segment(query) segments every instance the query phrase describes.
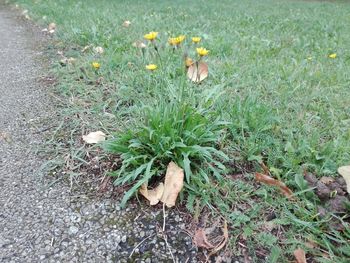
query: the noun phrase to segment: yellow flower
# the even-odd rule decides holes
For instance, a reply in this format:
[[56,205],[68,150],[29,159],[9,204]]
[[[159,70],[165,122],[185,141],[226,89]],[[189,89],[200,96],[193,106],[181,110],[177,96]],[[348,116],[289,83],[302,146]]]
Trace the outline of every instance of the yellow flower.
[[186,67],[190,67],[194,62],[191,58],[187,57],[186,56],[185,63]]
[[192,37],[192,42],[195,43],[199,43],[201,40],[201,38],[199,37]]
[[168,43],[171,45],[176,46],[180,44],[184,41],[185,37],[184,35],[180,35],[180,36],[172,38],[169,38]]
[[209,52],[210,51],[202,47],[198,48],[196,48],[196,50],[199,56],[204,56],[208,55]]
[[102,65],[98,62],[93,62],[92,65],[94,69],[98,70],[101,66]]
[[330,53],[329,58],[335,59],[337,56],[337,54],[335,53],[331,54]]
[[158,32],[149,32],[149,33],[144,35],[144,38],[150,41],[151,41],[155,40],[158,34]]
[[177,38],[169,38],[168,41],[169,44],[174,46],[178,44],[177,42]]
[[186,35],[181,35],[177,37],[177,42],[178,40],[179,44],[184,41],[186,37],[184,36]]
[[157,69],[157,65],[153,64],[148,64],[150,65],[146,65],[146,69],[150,70],[151,71],[156,70]]

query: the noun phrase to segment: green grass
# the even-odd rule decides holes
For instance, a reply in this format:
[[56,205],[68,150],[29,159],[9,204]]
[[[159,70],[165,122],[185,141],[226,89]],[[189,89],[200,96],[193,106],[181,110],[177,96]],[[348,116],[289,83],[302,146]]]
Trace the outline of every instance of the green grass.
[[[202,192],[188,198],[188,207],[191,211],[200,196],[201,204],[214,208],[230,220],[231,248],[239,254],[237,241],[244,241],[254,261],[260,261],[255,248],[264,248],[271,262],[283,262],[291,258],[293,249],[308,239],[315,240],[320,247],[306,250],[321,262],[345,262],[350,254],[349,231],[339,232],[329,227],[332,216],[321,220],[317,215],[317,200],[305,190],[302,174],[306,170],[315,174],[336,176],[336,168],[350,161],[350,52],[350,4],[345,1],[295,1],[279,0],[213,1],[119,1],[19,0],[14,2],[19,3],[43,27],[52,22],[57,23],[57,29],[49,48],[53,53],[60,49],[68,57],[76,57],[76,63],[62,67],[56,54],[51,71],[59,80],[56,90],[63,99],[62,115],[65,119],[50,141],[54,146],[50,149],[62,160],[73,159],[76,163],[65,169],[73,175],[78,174],[87,152],[97,149],[86,149],[77,139],[82,133],[99,129],[116,136],[114,143],[129,149],[123,152],[125,159],[145,155],[143,160],[124,167],[130,176],[141,165],[149,163],[156,155],[158,161],[153,168],[162,172],[168,161],[174,160],[184,167],[182,151],[172,145],[182,143],[188,147],[194,144],[224,152],[230,159],[229,163],[219,157],[204,158],[205,154],[195,155],[190,160],[198,169],[208,169],[208,161],[224,161],[229,174],[247,172],[246,180],[218,179],[211,175],[202,186]],[[189,55],[194,58],[194,47],[189,44],[190,36],[201,36],[203,46],[211,50],[207,60],[211,75],[199,86],[186,81],[182,61],[183,50],[172,51],[165,44],[169,36],[186,34]],[[274,188],[254,185],[250,173],[258,169],[261,160],[270,168],[272,173],[298,193],[299,201],[295,203],[286,201]],[[149,47],[144,54],[131,44],[150,31],[159,31],[159,48],[162,59]],[[268,211],[274,211],[277,217],[274,221],[283,230],[280,236],[263,228],[264,218]],[[89,44],[104,47],[105,53],[99,56],[91,50],[82,53],[80,49]],[[177,109],[186,111],[189,122],[188,126],[181,124]],[[197,123],[201,125],[194,135],[195,141],[191,141],[182,128],[191,132]],[[156,63],[160,68],[151,74],[143,68],[150,63]],[[137,139],[142,147],[134,150],[130,149],[130,142]],[[90,67],[93,61],[101,62],[101,69],[97,72]],[[131,26],[127,28],[121,26],[124,20],[131,20]],[[213,127],[215,120],[225,121],[225,125]],[[330,259],[321,259],[323,250],[330,255]],[[207,130],[209,139],[198,140]],[[334,60],[327,56],[332,53],[338,54]],[[154,131],[156,135],[153,141],[150,137]],[[60,163],[52,161],[55,167]],[[145,146],[153,148],[145,151]],[[180,124],[172,126],[172,122]]]

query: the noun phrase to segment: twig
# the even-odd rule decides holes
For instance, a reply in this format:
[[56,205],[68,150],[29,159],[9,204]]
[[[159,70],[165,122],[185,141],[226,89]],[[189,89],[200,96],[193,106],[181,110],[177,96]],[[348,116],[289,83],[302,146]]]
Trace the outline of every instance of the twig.
[[166,203],[163,203],[163,225],[162,230],[164,234],[165,232],[166,217],[165,204]]
[[169,251],[171,256],[174,263],[176,263],[175,257],[174,256],[171,250],[171,248],[167,241],[167,236],[165,232],[166,222],[166,216],[165,203],[163,203],[163,226],[162,230],[163,238]]
[[38,130],[32,133],[35,134],[41,133],[47,131],[55,127],[57,125],[54,125],[47,127],[40,130],[36,129]]
[[154,236],[156,234],[152,234],[154,235],[151,235],[145,238],[140,242],[136,245],[129,256],[129,258],[131,258],[137,248],[148,239]]

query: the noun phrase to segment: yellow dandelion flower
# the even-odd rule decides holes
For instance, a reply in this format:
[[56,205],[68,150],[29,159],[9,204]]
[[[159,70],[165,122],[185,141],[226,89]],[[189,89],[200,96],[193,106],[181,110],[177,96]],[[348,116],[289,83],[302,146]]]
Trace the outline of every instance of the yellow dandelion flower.
[[177,39],[175,38],[169,38],[168,41],[169,44],[173,46],[177,45]]
[[180,44],[184,41],[185,37],[184,35],[180,35],[180,36],[172,38],[169,38],[168,43],[173,46],[176,46]]
[[177,37],[177,40],[179,44],[184,41],[186,37],[184,36],[186,35],[181,35]]
[[201,40],[201,38],[199,37],[192,37],[192,42],[195,43],[199,43]]
[[158,32],[152,32],[154,31],[150,32],[149,33],[144,35],[144,38],[147,40],[151,41],[155,40],[158,34]]
[[204,56],[208,55],[209,52],[210,51],[202,47],[198,48],[196,48],[196,50],[199,56]]
[[101,64],[98,62],[93,62],[92,65],[93,68],[97,70],[101,67]]
[[186,67],[190,67],[194,62],[191,58],[187,57],[186,56],[185,63]]
[[335,59],[337,56],[337,54],[335,53],[331,54],[330,53],[329,58]]
[[153,71],[157,69],[157,65],[153,64],[148,64],[150,65],[146,65],[146,69],[151,70],[149,71]]

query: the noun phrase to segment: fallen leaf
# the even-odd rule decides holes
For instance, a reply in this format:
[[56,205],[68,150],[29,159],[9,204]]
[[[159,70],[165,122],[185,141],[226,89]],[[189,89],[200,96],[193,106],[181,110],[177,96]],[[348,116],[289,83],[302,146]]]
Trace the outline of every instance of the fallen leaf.
[[338,172],[344,179],[346,183],[347,187],[347,192],[350,193],[350,165],[348,166],[343,166],[338,168]]
[[255,179],[260,182],[264,183],[268,185],[277,186],[280,190],[287,198],[292,199],[293,199],[293,193],[284,183],[269,176],[261,173],[255,173]]
[[76,60],[76,59],[72,57],[68,58],[64,57],[64,58],[60,60],[60,64],[63,66],[69,64],[74,64]]
[[122,25],[125,27],[129,27],[131,24],[131,22],[127,20],[125,21],[124,21]]
[[132,45],[133,47],[140,48],[141,49],[146,48],[146,44],[145,44],[141,41],[135,41]]
[[227,223],[228,222],[224,221],[224,225],[222,230],[223,232],[223,238],[224,238],[222,242],[220,243],[210,252],[209,257],[215,254],[223,248],[224,248],[227,243],[228,239],[228,230]]
[[165,184],[161,183],[155,188],[151,190],[147,189],[148,185],[147,183],[144,183],[141,187],[139,191],[144,197],[150,201],[150,205],[154,205],[158,204],[163,194],[164,190],[164,185]]
[[202,247],[203,248],[210,249],[214,248],[214,244],[213,246],[207,239],[207,237],[204,229],[202,228],[198,228],[195,233],[193,240],[193,242],[198,248]]
[[313,249],[318,247],[317,243],[313,242],[315,241],[310,240],[305,242],[305,246],[308,248]]
[[307,263],[306,258],[305,251],[303,249],[299,248],[298,249],[294,251],[294,255],[296,259],[297,263]]
[[105,177],[102,181],[102,182],[98,189],[99,192],[106,192],[108,188],[109,183],[111,182],[111,177]]
[[184,182],[184,173],[183,169],[182,169],[173,162],[170,162],[167,168],[164,184],[164,191],[162,196],[160,200],[168,207],[170,207],[175,206],[176,200],[179,193],[182,190]]
[[104,141],[106,136],[102,131],[95,131],[97,132],[92,132],[86,135],[83,135],[82,137],[85,142],[91,144],[95,144]]
[[50,23],[48,26],[48,31],[53,30],[57,29],[56,28],[56,24],[54,23]]
[[187,77],[192,81],[198,83],[202,81],[208,77],[208,66],[204,61],[197,63],[194,63],[188,67],[187,73]]
[[98,46],[99,47],[95,47],[94,50],[95,53],[102,54],[104,53],[104,49],[102,47]]
[[326,185],[330,184],[330,183],[334,182],[334,178],[325,176],[324,176],[320,178],[320,181]]

